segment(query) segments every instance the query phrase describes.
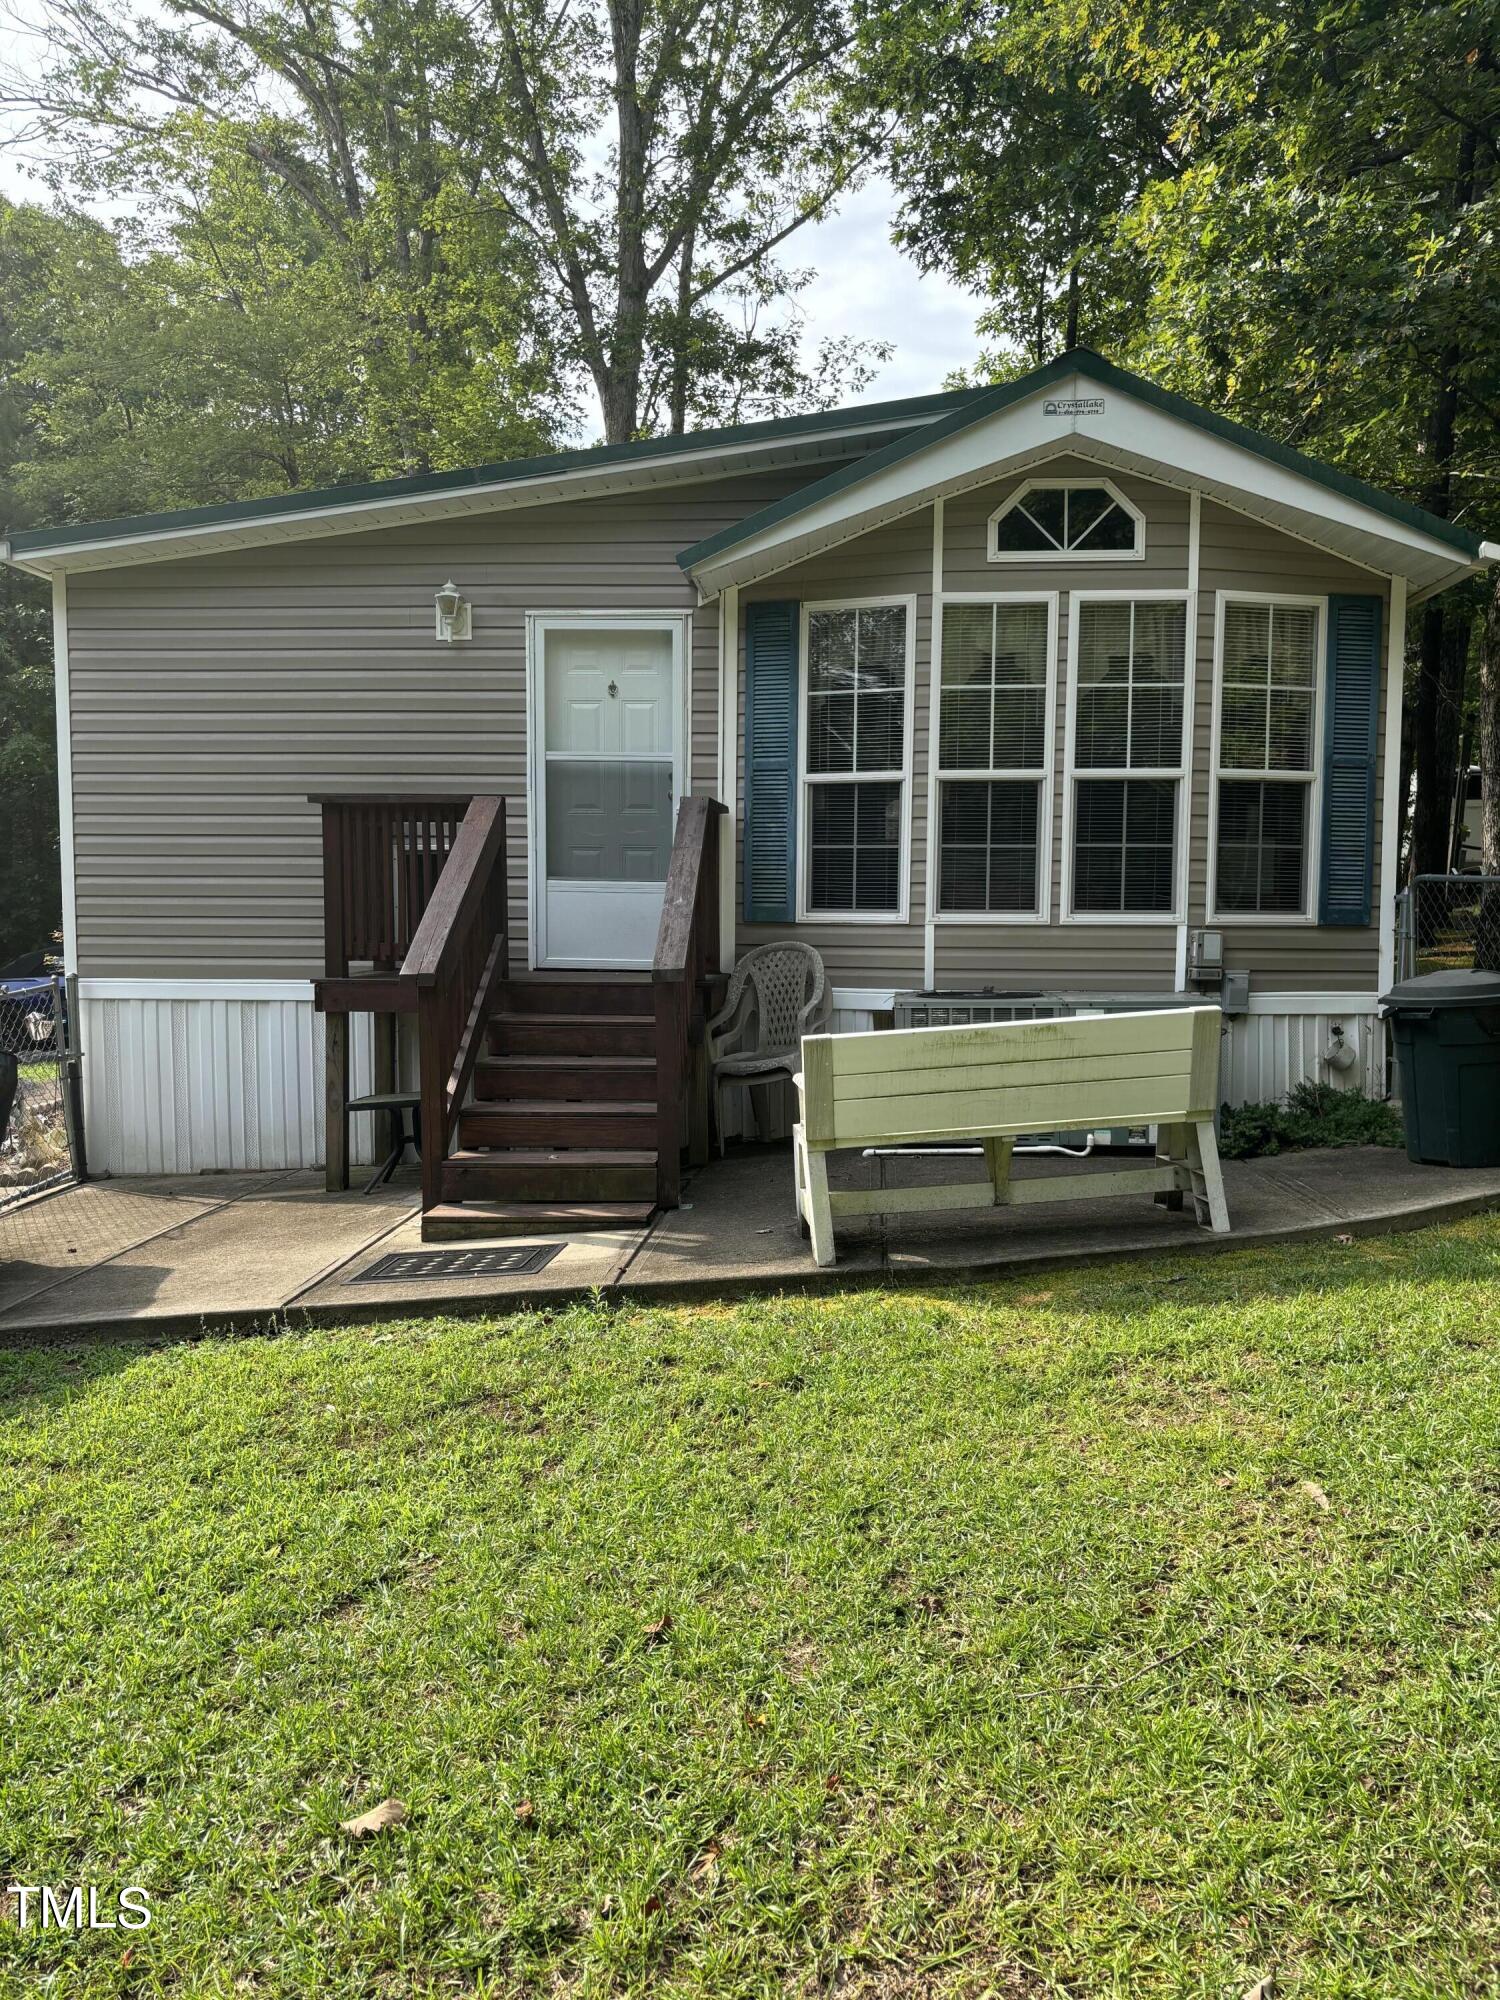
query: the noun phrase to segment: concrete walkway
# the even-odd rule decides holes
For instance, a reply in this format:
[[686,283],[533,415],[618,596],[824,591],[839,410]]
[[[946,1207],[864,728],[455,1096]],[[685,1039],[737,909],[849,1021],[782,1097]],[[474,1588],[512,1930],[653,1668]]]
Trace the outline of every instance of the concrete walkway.
[[[1500,1206],[1500,1169],[1465,1171],[1412,1165],[1398,1152],[1370,1149],[1299,1153],[1224,1167],[1233,1234],[1219,1239],[1141,1195],[1078,1204],[871,1221],[839,1229],[839,1264],[827,1273],[814,1268],[793,1213],[789,1149],[751,1147],[702,1171],[687,1185],[684,1206],[644,1228],[565,1240],[545,1269],[529,1275],[367,1278],[367,1271],[388,1255],[422,1250],[414,1171],[372,1196],[324,1194],[317,1172],[107,1180],[41,1198],[0,1216],[0,1340],[108,1329],[161,1334],[284,1323],[353,1322],[400,1313],[499,1311],[599,1292],[666,1299],[751,1291],[998,1275],[1017,1267],[1403,1229]],[[877,1186],[881,1175],[930,1180],[974,1177],[972,1159],[889,1160],[845,1155],[835,1163],[834,1185]],[[1040,1156],[1017,1161],[1017,1177],[1077,1170],[1075,1163]],[[1093,1168],[1119,1166],[1120,1159],[1095,1158]],[[495,1239],[494,1247],[514,1250],[518,1239]]]

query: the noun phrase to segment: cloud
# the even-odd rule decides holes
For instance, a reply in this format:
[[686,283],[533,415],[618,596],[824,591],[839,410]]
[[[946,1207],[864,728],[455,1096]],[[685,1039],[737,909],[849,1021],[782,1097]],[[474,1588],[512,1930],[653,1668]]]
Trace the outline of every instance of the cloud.
[[844,203],[834,216],[799,233],[788,246],[789,261],[816,269],[817,275],[797,302],[806,317],[806,344],[810,352],[821,337],[846,335],[894,340],[895,352],[867,392],[888,399],[938,390],[946,373],[975,359],[979,345],[973,328],[980,301],[939,273],[924,274],[890,242],[890,225],[897,204],[894,190],[883,177],[874,177]]

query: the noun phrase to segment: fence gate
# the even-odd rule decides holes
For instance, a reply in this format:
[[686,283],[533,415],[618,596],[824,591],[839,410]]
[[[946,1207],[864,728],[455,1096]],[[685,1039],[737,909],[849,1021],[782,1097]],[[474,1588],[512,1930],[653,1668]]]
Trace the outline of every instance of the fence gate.
[[1422,973],[1473,968],[1500,970],[1500,876],[1470,875],[1419,875],[1395,898],[1396,943],[1395,972],[1398,982]]
[[31,1195],[84,1176],[81,1124],[78,1117],[77,1054],[69,1039],[76,1030],[76,1012],[69,1007],[65,980],[58,977],[15,982],[10,990],[0,994],[0,1210]]

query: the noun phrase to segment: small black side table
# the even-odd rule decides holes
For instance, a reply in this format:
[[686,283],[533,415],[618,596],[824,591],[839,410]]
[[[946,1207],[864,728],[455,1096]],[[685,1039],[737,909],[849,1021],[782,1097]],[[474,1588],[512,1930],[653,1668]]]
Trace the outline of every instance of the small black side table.
[[420,1093],[389,1092],[349,1098],[346,1108],[348,1113],[363,1112],[385,1113],[389,1117],[392,1150],[363,1190],[367,1194],[390,1179],[410,1145],[420,1162],[421,1135],[420,1128]]

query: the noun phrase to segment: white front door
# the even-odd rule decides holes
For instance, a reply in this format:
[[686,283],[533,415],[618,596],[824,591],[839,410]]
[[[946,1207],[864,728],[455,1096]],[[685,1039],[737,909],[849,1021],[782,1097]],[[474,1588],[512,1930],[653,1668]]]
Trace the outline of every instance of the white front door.
[[652,964],[681,786],[682,621],[629,622],[557,618],[534,621],[532,717],[536,805],[534,815],[535,963],[540,966],[588,968],[646,968]]

